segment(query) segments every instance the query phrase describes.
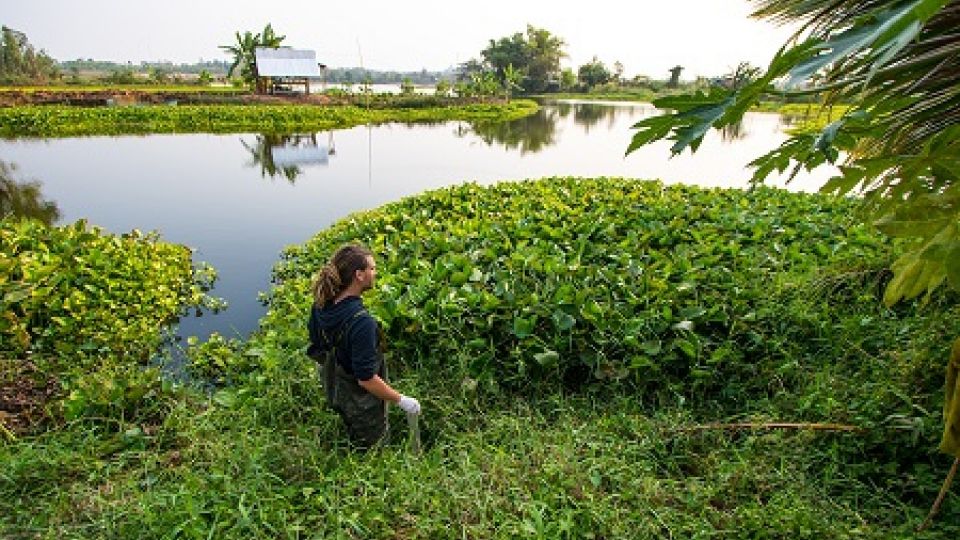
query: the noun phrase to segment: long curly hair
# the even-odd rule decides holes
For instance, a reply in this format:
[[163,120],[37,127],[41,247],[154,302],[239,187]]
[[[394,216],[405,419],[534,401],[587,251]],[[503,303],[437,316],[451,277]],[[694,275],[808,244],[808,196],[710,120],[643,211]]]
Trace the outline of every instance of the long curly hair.
[[368,269],[368,257],[372,257],[372,251],[358,244],[348,244],[337,250],[328,263],[317,272],[312,285],[312,290],[315,302],[318,307],[322,307],[334,299],[353,282],[356,271]]

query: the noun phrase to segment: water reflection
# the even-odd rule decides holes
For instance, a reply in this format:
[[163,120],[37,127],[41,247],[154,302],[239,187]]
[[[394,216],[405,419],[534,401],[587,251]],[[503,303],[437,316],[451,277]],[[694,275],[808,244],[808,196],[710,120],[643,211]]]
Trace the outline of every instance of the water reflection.
[[0,159],[0,219],[11,217],[36,219],[49,226],[60,218],[60,212],[55,202],[42,200],[41,183],[37,181],[18,181],[15,177],[16,165],[12,163],[8,164]]
[[476,122],[469,124],[469,129],[459,123],[453,134],[461,138],[470,135],[476,135],[489,146],[499,144],[510,150],[519,149],[521,154],[536,153],[547,147],[553,146],[558,143],[557,122],[559,114],[557,108],[542,109],[535,114],[524,118],[509,122]]
[[749,135],[749,133],[746,128],[743,119],[734,124],[723,126],[720,131],[721,139],[724,143],[727,143],[743,139]]
[[586,102],[556,101],[541,109],[533,115],[513,121],[496,123],[489,122],[459,123],[453,133],[458,137],[477,136],[489,146],[495,144],[501,145],[510,150],[519,149],[522,154],[539,152],[558,143],[560,138],[560,131],[557,126],[572,116],[573,124],[582,127],[585,135],[603,122],[602,131],[611,131],[624,116],[630,119],[637,115],[656,114],[656,110],[637,105],[617,106],[607,102]]
[[592,128],[598,125],[601,121],[606,120],[606,129],[612,128],[617,117],[622,111],[608,105],[592,104],[576,104],[573,108],[573,119],[574,123],[584,128],[585,133],[589,133]]
[[289,183],[294,184],[298,176],[302,174],[301,166],[312,165],[328,165],[329,157],[336,154],[332,131],[327,133],[326,145],[319,144],[324,132],[302,134],[257,134],[252,144],[241,138],[241,143],[249,153],[252,160],[249,167],[260,167],[261,177],[267,178],[285,177]]

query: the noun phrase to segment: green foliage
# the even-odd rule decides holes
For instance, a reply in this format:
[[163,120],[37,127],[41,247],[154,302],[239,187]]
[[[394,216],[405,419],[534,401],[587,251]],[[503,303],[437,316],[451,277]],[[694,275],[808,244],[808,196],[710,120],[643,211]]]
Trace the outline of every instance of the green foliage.
[[440,79],[436,84],[435,91],[435,95],[441,97],[447,97],[451,95],[452,87],[451,82],[445,79]]
[[64,419],[70,421],[85,418],[111,419],[121,421],[138,420],[142,421],[154,416],[157,403],[168,390],[161,379],[159,370],[155,368],[144,368],[134,365],[109,363],[101,368],[86,372],[63,381],[64,396],[60,405]]
[[7,84],[13,83],[18,84],[41,83],[58,78],[60,74],[56,62],[42,50],[36,51],[29,42],[25,34],[3,25],[0,34],[0,83]]
[[211,84],[213,80],[213,77],[210,72],[206,70],[202,70],[198,76],[197,83],[202,86],[207,86]]
[[275,292],[269,325],[306,317],[305,281],[335,247],[352,239],[364,242],[378,253],[382,285],[372,307],[388,334],[393,349],[407,364],[444,372],[451,380],[476,379],[487,389],[503,385],[519,389],[538,381],[629,379],[641,387],[674,384],[697,387],[720,384],[727,369],[743,360],[739,345],[730,344],[731,334],[746,318],[755,316],[756,304],[778,271],[808,269],[842,246],[867,254],[881,246],[861,229],[849,230],[848,203],[770,190],[743,193],[608,179],[595,180],[552,179],[534,183],[506,183],[487,189],[471,185],[433,192],[344,220],[302,247],[288,250],[276,276],[286,283]]
[[236,380],[240,376],[256,371],[263,366],[259,362],[260,355],[255,349],[245,348],[241,340],[233,339],[228,339],[215,332],[202,344],[196,337],[191,336],[188,340],[188,348],[185,354],[189,360],[187,368],[190,374],[198,380],[214,382],[221,384]]
[[4,314],[0,322],[0,348],[7,356],[20,357],[29,353],[45,357],[62,366],[84,370],[102,364],[105,358],[121,359],[124,364],[136,365],[149,359],[159,344],[161,329],[175,321],[186,306],[203,305],[208,301],[203,285],[195,281],[191,265],[191,252],[185,247],[160,242],[155,234],[143,234],[136,230],[120,236],[109,235],[80,221],[70,226],[49,228],[33,220],[18,221],[4,220],[0,224],[0,305]]
[[106,76],[102,78],[103,82],[110,84],[126,85],[135,84],[139,81],[132,70],[113,70]]
[[[508,66],[510,71],[516,70],[523,79],[522,89],[526,92],[541,92],[557,88],[560,77],[560,60],[566,55],[563,51],[564,41],[546,30],[527,25],[526,35],[520,32],[495,40],[491,39],[488,46],[481,52],[485,65],[474,60],[472,64],[466,64],[460,68],[469,76],[478,71],[486,71],[488,65],[494,72],[501,85],[506,86]],[[511,79],[520,79],[512,75]]]
[[778,52],[762,77],[734,91],[657,100],[653,104],[676,112],[640,121],[628,151],[665,137],[675,141],[671,151],[676,154],[688,147],[695,151],[707,130],[736,124],[751,105],[770,92],[773,81],[786,79],[787,94],[820,94],[826,104],[853,103],[848,114],[824,127],[818,134],[798,133],[771,152],[754,160],[756,182],[775,171],[810,169],[826,162],[834,163],[846,154],[840,175],[831,179],[821,191],[840,195],[861,194],[865,217],[891,236],[902,239],[906,248],[891,267],[895,274],[883,298],[887,305],[930,293],[944,282],[960,291],[960,211],[960,75],[951,67],[959,42],[960,9],[950,0],[807,2],[760,0],[757,16],[804,23],[798,35],[806,39],[789,44]]
[[563,92],[572,90],[575,86],[577,81],[577,77],[575,73],[569,68],[565,68],[561,71],[560,80],[560,91]]
[[[164,331],[189,307],[219,309],[222,303],[205,295],[215,276],[211,268],[192,269],[190,252],[186,247],[160,242],[155,234],[142,235],[138,230],[118,237],[107,234],[80,221],[70,226],[49,228],[36,221],[4,219],[0,224],[0,357],[37,366],[63,388],[56,396],[40,396],[52,402],[24,405],[46,408],[49,416],[71,420],[92,418],[107,422],[154,418],[160,414],[161,398],[169,393],[157,369],[145,367],[158,352]],[[0,377],[0,396],[15,403],[34,397],[4,394]]]
[[[0,443],[0,532],[5,536],[141,538],[191,537],[540,538],[957,538],[960,508],[949,494],[936,524],[921,536],[913,533],[937,490],[943,456],[931,453],[938,431],[941,336],[957,334],[960,312],[954,299],[937,292],[925,306],[907,302],[889,310],[877,303],[886,279],[879,240],[845,217],[851,203],[777,191],[707,190],[604,178],[593,180],[557,179],[481,188],[470,185],[434,192],[350,217],[289,254],[275,268],[280,282],[259,331],[245,343],[216,337],[189,352],[196,369],[231,383],[212,391],[173,391],[144,371],[104,370],[101,378],[69,385],[70,402],[84,405],[79,419],[37,436],[23,436]],[[341,239],[366,240],[378,253],[380,285],[367,305],[389,321],[392,384],[422,399],[425,454],[413,460],[405,448],[402,414],[390,406],[394,438],[386,447],[361,455],[348,451],[338,416],[327,409],[313,362],[303,354],[309,277]],[[663,322],[663,307],[671,309],[669,340],[644,347],[652,366],[629,369],[648,378],[630,385],[603,379],[574,392],[561,388],[557,364],[574,361],[562,349],[527,348],[529,343],[565,335],[605,351],[631,343],[621,316],[650,319],[643,333]],[[476,338],[524,348],[529,392],[489,392],[485,379],[451,376],[485,355]],[[701,429],[717,420],[764,422],[789,420],[846,422],[865,428],[864,433]],[[471,304],[470,289],[497,297],[501,304],[487,309]],[[518,369],[509,350],[489,366],[508,373]],[[555,298],[584,289],[590,297],[571,306]],[[427,353],[409,353],[422,331]],[[708,313],[690,312],[689,326],[678,315],[698,304]],[[495,287],[507,285],[514,297],[498,296]],[[558,308],[570,317],[539,317]],[[564,279],[575,291],[561,292]]]
[[578,80],[584,84],[588,88],[592,88],[600,84],[604,84],[610,80],[612,75],[604,64],[594,56],[592,61],[579,67],[577,76]]
[[[835,194],[862,193],[868,214],[890,235],[912,239],[913,245],[893,267],[898,276],[892,281],[886,299],[888,303],[922,294],[943,282],[949,270],[947,264],[960,242],[957,226],[960,207],[956,193],[960,132],[955,111],[958,100],[956,74],[941,69],[957,37],[950,33],[960,19],[957,10],[945,8],[946,0],[919,0],[905,3],[883,2],[863,8],[859,2],[842,3],[842,8],[817,2],[801,5],[768,1],[758,13],[762,16],[805,19],[821,13],[825,20],[809,26],[815,33],[804,42],[780,50],[762,77],[731,93],[716,90],[709,95],[661,99],[654,104],[677,112],[641,121],[628,151],[665,137],[676,141],[671,152],[678,153],[688,146],[695,151],[707,129],[724,127],[737,122],[748,107],[768,92],[768,85],[779,77],[789,76],[788,88],[815,79],[823,86],[805,92],[823,91],[828,103],[848,101],[856,105],[842,118],[826,126],[818,135],[800,133],[754,163],[757,182],[773,171],[809,169],[826,162],[835,162],[843,151],[849,155],[840,175],[826,184],[822,190]],[[928,212],[933,212],[923,224],[903,226]]]
[[166,70],[158,68],[152,68],[149,73],[149,77],[150,81],[156,84],[167,84],[170,80],[170,75]]
[[[514,101],[508,104],[471,104],[455,106],[440,106],[432,96],[414,96],[422,101],[400,102],[393,98],[373,99],[372,108],[351,106],[335,107],[322,107],[307,105],[195,105],[87,108],[60,106],[37,106],[0,108],[0,137],[54,137],[101,134],[163,133],[228,133],[245,132],[284,133],[344,128],[366,123],[435,121],[442,120],[508,120],[523,117],[536,111],[538,107],[533,101]],[[397,108],[401,103],[407,108]]]
[[259,47],[278,48],[286,36],[277,36],[269,22],[264,28],[262,32],[254,34],[248,31],[241,34],[238,30],[235,34],[236,42],[232,45],[220,45],[221,49],[233,56],[233,62],[228,69],[226,77],[231,78],[239,66],[240,81],[252,87],[257,83],[255,49]]
[[405,78],[401,83],[400,87],[400,91],[401,95],[406,96],[411,96],[415,93],[415,88],[412,82],[409,78]]

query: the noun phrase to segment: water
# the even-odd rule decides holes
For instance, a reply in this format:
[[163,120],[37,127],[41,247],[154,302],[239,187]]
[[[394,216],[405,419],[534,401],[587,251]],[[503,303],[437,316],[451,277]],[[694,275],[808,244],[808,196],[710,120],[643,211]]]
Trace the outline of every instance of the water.
[[[744,165],[787,138],[777,114],[748,114],[736,139],[711,132],[695,155],[686,154],[670,159],[668,142],[646,146],[624,158],[632,133],[628,127],[656,110],[646,104],[563,102],[545,105],[540,114],[511,123],[483,126],[462,122],[413,125],[392,124],[286,137],[251,134],[223,135],[165,135],[0,141],[0,161],[17,166],[17,179],[39,181],[41,197],[57,205],[63,224],[83,218],[116,234],[135,229],[160,231],[163,239],[195,248],[195,259],[213,264],[220,276],[213,294],[227,300],[230,308],[218,314],[183,319],[179,334],[205,337],[215,330],[228,337],[244,336],[255,329],[264,309],[256,297],[270,288],[270,271],[284,245],[298,244],[348,214],[433,189],[473,180],[481,184],[548,176],[624,176],[712,186],[746,186],[751,175]],[[836,171],[830,166],[799,176],[788,189],[813,191]]]

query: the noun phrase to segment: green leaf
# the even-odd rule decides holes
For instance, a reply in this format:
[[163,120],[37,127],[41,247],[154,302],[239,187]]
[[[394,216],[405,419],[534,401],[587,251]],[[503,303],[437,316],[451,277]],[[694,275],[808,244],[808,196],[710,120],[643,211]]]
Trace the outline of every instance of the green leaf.
[[682,351],[687,357],[692,358],[696,358],[697,354],[697,350],[696,345],[689,340],[682,338],[678,338],[673,341],[673,345]]
[[555,351],[551,350],[547,350],[541,353],[534,354],[534,358],[536,362],[542,366],[547,367],[556,367],[559,362],[559,354]]
[[552,318],[558,330],[563,331],[570,330],[576,323],[576,319],[571,315],[563,311],[558,310],[553,313]]
[[513,334],[519,338],[524,338],[531,335],[535,327],[536,321],[536,316],[530,318],[516,317],[513,324]]
[[29,298],[33,289],[29,284],[20,284],[16,285],[4,295],[3,300],[4,304],[11,304],[20,302],[25,299]]
[[952,248],[947,253],[945,267],[948,283],[955,291],[960,291],[960,243],[955,243]]
[[882,232],[888,235],[898,237],[931,237],[946,226],[950,224],[950,220],[939,217],[932,219],[928,216],[918,215],[914,212],[899,212],[895,214],[887,214],[875,222],[875,226]]

